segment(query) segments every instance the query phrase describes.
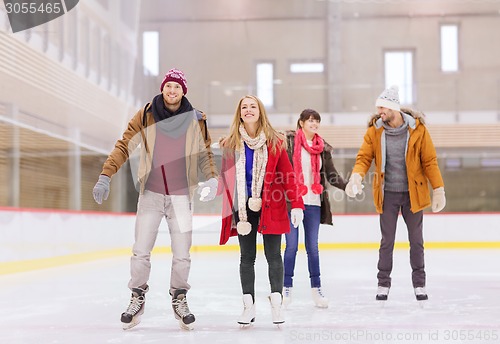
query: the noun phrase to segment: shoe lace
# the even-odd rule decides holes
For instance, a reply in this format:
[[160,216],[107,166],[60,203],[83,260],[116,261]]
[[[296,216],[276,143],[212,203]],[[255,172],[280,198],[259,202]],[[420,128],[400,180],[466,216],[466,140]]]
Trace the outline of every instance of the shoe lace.
[[317,293],[320,298],[324,298],[326,296],[324,296],[320,287],[317,288]]
[[290,297],[291,291],[292,290],[288,287],[285,287],[284,290],[284,297]]
[[191,313],[188,306],[186,298],[185,297],[181,299],[174,299],[173,298],[172,303],[174,306],[176,311],[179,316],[184,317],[190,314]]
[[384,295],[388,294],[389,289],[388,287],[378,286],[377,293],[379,295]]
[[426,293],[426,291],[424,287],[416,287],[415,290],[415,294],[418,295],[425,295]]
[[127,313],[133,315],[134,315],[139,311],[143,304],[145,300],[144,296],[132,296],[128,307],[125,313]]

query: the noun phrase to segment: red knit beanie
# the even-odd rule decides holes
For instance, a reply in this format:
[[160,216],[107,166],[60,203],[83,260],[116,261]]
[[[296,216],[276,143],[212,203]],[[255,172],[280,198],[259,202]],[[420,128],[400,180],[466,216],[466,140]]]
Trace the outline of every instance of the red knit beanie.
[[187,94],[187,82],[183,72],[180,70],[173,68],[168,71],[165,76],[164,79],[161,84],[160,88],[160,92],[162,92],[165,84],[170,81],[176,82],[180,84],[182,87],[184,95]]

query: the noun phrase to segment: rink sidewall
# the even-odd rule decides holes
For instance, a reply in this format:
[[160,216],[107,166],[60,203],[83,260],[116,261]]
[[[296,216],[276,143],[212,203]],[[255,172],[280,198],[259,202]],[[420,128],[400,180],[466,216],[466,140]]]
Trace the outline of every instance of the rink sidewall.
[[[19,209],[0,209],[0,274],[12,273],[125,255],[129,255],[133,242],[135,214],[27,210]],[[500,223],[500,213],[466,213],[450,214],[425,214],[424,219],[424,235],[426,248],[449,249],[500,249],[500,231],[495,224]],[[377,214],[358,215],[335,215],[334,226],[322,225],[320,232],[320,249],[377,249],[380,238]],[[193,243],[192,252],[212,252],[238,249],[236,237],[231,239],[225,246],[219,246],[218,242],[221,220],[219,216],[207,216],[195,215],[194,220]],[[155,253],[166,253],[170,252],[167,226],[165,220],[160,227]],[[407,248],[407,233],[403,220],[400,216],[396,238],[396,248]]]

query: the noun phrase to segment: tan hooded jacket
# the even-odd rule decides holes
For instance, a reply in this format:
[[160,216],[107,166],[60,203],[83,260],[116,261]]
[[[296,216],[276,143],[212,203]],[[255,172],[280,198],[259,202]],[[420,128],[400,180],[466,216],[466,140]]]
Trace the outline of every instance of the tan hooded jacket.
[[[154,118],[148,103],[143,109],[139,110],[129,122],[126,130],[125,130],[121,139],[117,141],[114,148],[103,165],[102,174],[112,177],[128,159],[135,155],[138,160],[136,166],[131,166],[136,186],[141,194],[144,192],[145,187],[152,165],[156,134],[156,127]],[[211,149],[211,139],[206,126],[206,115],[196,110],[193,113],[193,118],[186,132],[186,143],[185,148],[187,179],[191,199],[199,182],[198,173],[198,168],[200,169],[205,180],[218,176],[218,173]]]

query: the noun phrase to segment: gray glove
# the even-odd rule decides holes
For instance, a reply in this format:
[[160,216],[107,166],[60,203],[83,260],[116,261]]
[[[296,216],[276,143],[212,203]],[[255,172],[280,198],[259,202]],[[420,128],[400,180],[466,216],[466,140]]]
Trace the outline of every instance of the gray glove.
[[214,199],[216,195],[218,186],[218,179],[216,178],[211,178],[207,181],[198,183],[198,189],[197,191],[200,196],[200,201],[207,202],[205,201],[210,201]]
[[108,196],[109,196],[110,186],[110,177],[109,177],[105,175],[100,175],[98,181],[94,187],[93,190],[93,195],[94,199],[98,204],[102,204],[103,200],[107,200]]

